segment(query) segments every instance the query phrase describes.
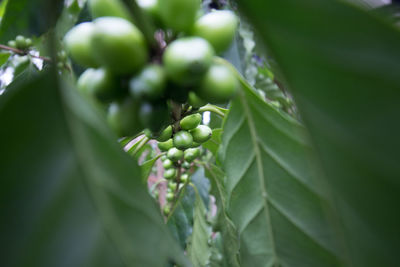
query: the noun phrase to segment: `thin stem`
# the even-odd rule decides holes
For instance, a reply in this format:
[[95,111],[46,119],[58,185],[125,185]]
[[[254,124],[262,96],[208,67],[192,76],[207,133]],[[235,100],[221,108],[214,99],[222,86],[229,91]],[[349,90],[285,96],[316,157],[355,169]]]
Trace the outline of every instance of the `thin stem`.
[[52,60],[51,59],[46,57],[33,55],[29,53],[26,51],[21,50],[11,47],[0,44],[0,49],[1,49],[14,52],[15,54],[24,55],[28,55],[34,58],[37,58],[47,62],[52,62]]
[[209,104],[208,104],[204,106],[200,108],[199,108],[197,112],[201,113],[207,111],[213,112],[214,113],[222,117],[223,119],[225,116],[225,114],[226,110],[216,106]]

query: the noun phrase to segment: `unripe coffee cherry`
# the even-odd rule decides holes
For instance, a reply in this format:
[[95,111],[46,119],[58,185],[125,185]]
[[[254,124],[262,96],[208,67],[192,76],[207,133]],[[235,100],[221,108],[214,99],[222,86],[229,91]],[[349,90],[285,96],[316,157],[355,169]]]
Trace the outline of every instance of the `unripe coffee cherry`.
[[176,169],[172,168],[168,169],[167,168],[164,172],[164,178],[168,180],[176,178],[176,174],[177,175]]
[[32,46],[33,44],[33,43],[32,39],[28,38],[26,38],[25,41],[26,48],[28,48]]
[[181,175],[180,180],[182,183],[186,183],[189,179],[189,175],[185,173]]
[[214,51],[211,45],[204,39],[197,37],[186,37],[184,38],[178,39],[169,44],[163,55],[163,61],[167,75],[171,80],[179,84],[186,85],[190,85],[197,84],[210,67],[214,56]]
[[190,148],[184,151],[184,160],[190,163],[194,161],[194,160],[200,156],[200,149],[198,148]]
[[157,139],[157,141],[162,142],[164,142],[171,138],[173,131],[172,126],[170,125],[164,129],[161,133]]
[[208,126],[204,125],[199,125],[199,126],[192,130],[190,132],[192,136],[194,141],[198,143],[202,143],[210,139],[212,134],[212,131]]
[[25,41],[25,37],[21,35],[17,35],[15,40],[16,42],[16,46],[20,49],[24,49],[26,45]]
[[140,111],[139,111],[141,123],[142,123],[144,127],[149,129],[153,132],[157,133],[167,125],[170,119],[169,114],[167,103],[164,101],[162,101],[158,103],[152,103],[144,102],[141,104]]
[[182,150],[176,149],[178,148],[173,147],[168,150],[167,155],[170,160],[174,162],[178,162],[181,158],[182,159],[184,154]]
[[175,191],[177,187],[177,184],[174,182],[170,182],[168,183],[168,187],[171,191]]
[[131,95],[135,98],[142,98],[146,100],[152,101],[160,99],[163,95],[166,88],[167,78],[166,80],[166,75],[163,68],[159,65],[154,64],[150,64],[140,71],[141,72],[130,80],[130,91]]
[[148,58],[148,51],[143,34],[139,31],[135,25],[124,19],[115,17],[102,17],[94,20],[94,31],[91,40],[91,49],[93,54],[97,61],[117,74],[130,74],[134,73],[144,66]]
[[159,142],[158,144],[158,148],[162,151],[167,151],[172,148],[173,148],[174,144],[173,146],[173,140],[172,138],[164,142]]
[[93,18],[104,17],[119,17],[123,18],[127,20],[131,20],[132,19],[125,4],[119,0],[89,0],[88,3],[89,9],[91,14]]
[[138,112],[139,106],[137,102],[129,98],[125,98],[122,102],[115,102],[110,105],[107,116],[107,120],[112,129],[116,132],[118,136],[122,137],[123,136],[133,136],[140,132],[143,128],[139,120],[138,116]]
[[7,41],[9,42],[7,43],[9,47],[16,48],[17,48],[17,44],[15,40],[9,40],[11,41]]
[[170,207],[167,205],[165,205],[163,209],[163,212],[165,216],[168,216],[170,213]]
[[158,0],[137,0],[137,3],[140,8],[149,16],[155,21],[153,22],[159,22],[159,7]]
[[196,15],[200,8],[201,2],[200,0],[159,0],[159,10],[162,22],[169,28],[179,32],[182,31],[189,31],[193,25],[195,21]]
[[77,85],[78,88],[81,92],[90,97],[93,97],[103,103],[108,103],[119,97],[122,93],[117,86],[113,76],[110,72],[104,69],[92,69],[88,68],[84,73],[82,73],[78,80]]
[[190,169],[191,165],[190,163],[185,161],[185,162],[182,163],[182,167],[186,169]]
[[231,11],[225,10],[218,10],[206,14],[196,21],[193,30],[193,35],[201,37],[207,40],[214,48],[217,53],[220,53],[226,50],[230,45],[233,40],[237,27],[238,23],[238,19],[235,14]]
[[189,92],[188,101],[189,104],[194,108],[199,108],[207,104],[208,103],[199,97],[193,92]]
[[239,87],[239,83],[233,72],[226,66],[221,64],[213,64],[210,68],[204,77],[196,93],[200,97],[206,101],[210,103],[216,104],[220,104],[228,102],[237,92]]
[[183,150],[191,147],[193,140],[193,139],[190,133],[186,131],[181,131],[177,133],[176,132],[173,138],[173,142],[175,147]]
[[98,67],[99,64],[94,57],[92,51],[91,39],[94,32],[94,27],[93,23],[89,22],[83,22],[85,23],[78,24],[67,33],[64,38],[66,48],[69,53],[74,61],[79,64],[83,66],[90,67]]
[[168,192],[166,195],[166,200],[168,201],[172,201],[174,198],[174,194],[172,192]]
[[191,130],[197,127],[201,122],[202,118],[201,114],[197,113],[184,117],[180,122],[180,125],[183,130]]
[[163,161],[163,166],[165,169],[169,169],[169,168],[173,167],[173,162],[171,160],[167,159]]

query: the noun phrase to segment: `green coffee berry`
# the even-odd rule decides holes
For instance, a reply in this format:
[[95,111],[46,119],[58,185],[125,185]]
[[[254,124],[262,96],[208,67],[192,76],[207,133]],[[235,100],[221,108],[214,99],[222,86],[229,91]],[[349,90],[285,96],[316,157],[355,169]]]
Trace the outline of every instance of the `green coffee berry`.
[[186,169],[190,169],[191,165],[189,162],[186,161],[182,163],[182,167]]
[[190,148],[184,151],[184,160],[190,163],[194,161],[194,160],[200,156],[200,149],[198,148]]
[[174,82],[180,85],[191,85],[198,84],[202,79],[204,75],[208,70],[212,63],[214,55],[214,51],[211,45],[204,39],[196,37],[184,37],[174,41],[168,45],[163,56],[163,61],[167,75]]
[[189,175],[186,173],[185,173],[181,175],[180,179],[182,183],[186,183],[189,179]]
[[169,149],[167,153],[168,158],[172,161],[175,162],[179,161],[183,157],[184,153],[183,151],[178,149],[174,147],[173,147]]
[[170,193],[167,193],[166,196],[166,200],[168,201],[172,201],[174,199],[174,195],[171,191]]
[[207,102],[202,99],[193,92],[189,92],[188,101],[189,104],[194,108],[199,108],[207,104]]
[[173,148],[174,144],[173,145],[173,140],[172,138],[164,142],[159,142],[158,144],[158,148],[162,151],[167,151],[172,148]]
[[175,191],[177,187],[177,184],[174,182],[170,182],[168,183],[168,187],[171,191]]
[[17,48],[17,44],[15,40],[11,40],[9,41],[8,42],[8,46],[13,48]]
[[170,169],[166,169],[164,173],[164,178],[170,180],[168,179],[172,179],[176,178],[177,173],[176,170],[177,169],[171,168]]
[[162,142],[164,142],[171,138],[173,130],[171,125],[170,125],[162,131],[160,135],[157,139],[157,141]]
[[24,49],[26,47],[25,38],[24,36],[20,35],[18,35],[15,40],[16,42],[17,47],[21,49]]
[[190,133],[186,131],[181,131],[177,133],[176,133],[173,138],[173,142],[175,147],[183,150],[191,147],[193,140],[193,139]]
[[169,168],[173,167],[173,162],[171,160],[167,159],[163,161],[163,166],[165,169],[169,169]]
[[212,134],[212,131],[209,127],[205,125],[199,125],[199,126],[192,130],[190,132],[193,138],[193,141],[198,143],[202,143],[210,139]]
[[167,205],[165,205],[163,209],[163,212],[165,216],[168,216],[170,212],[170,207]]
[[32,46],[33,44],[32,39],[28,38],[25,39],[25,44],[26,48],[28,48]]
[[197,127],[201,122],[202,118],[201,114],[197,113],[184,117],[180,122],[180,125],[183,130],[191,130]]

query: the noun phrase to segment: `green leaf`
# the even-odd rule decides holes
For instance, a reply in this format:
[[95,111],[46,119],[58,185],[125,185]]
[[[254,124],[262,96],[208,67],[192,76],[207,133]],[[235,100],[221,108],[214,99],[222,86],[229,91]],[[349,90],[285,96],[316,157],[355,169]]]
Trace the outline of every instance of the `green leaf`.
[[54,26],[56,20],[63,7],[64,1],[62,0],[8,0],[5,12],[0,25],[0,42],[4,43],[9,40],[13,39],[19,34],[27,36],[35,35],[38,36],[46,32],[50,27]]
[[87,1],[88,0],[70,0],[68,4],[65,5],[56,25],[56,31],[57,35],[61,40],[63,37],[68,31],[70,29],[77,23],[79,16],[85,5]]
[[220,128],[216,129],[213,129],[211,138],[206,142],[202,144],[202,146],[210,151],[216,158],[218,150],[221,143],[221,141],[222,129]]
[[319,157],[319,161],[328,179],[319,181],[329,193],[330,200],[336,209],[337,240],[343,248],[343,255],[346,259],[346,266],[369,267],[398,265],[398,249],[400,245],[400,216],[398,204],[400,200],[400,156],[400,126],[399,122],[400,106],[398,102],[400,98],[400,31],[385,20],[341,1],[331,1],[311,0],[307,1],[271,0],[261,1],[248,0],[240,2],[242,9],[252,21],[280,67],[288,85],[294,96],[300,112]]
[[182,249],[186,249],[188,238],[192,233],[193,229],[193,210],[195,203],[195,192],[193,188],[189,186],[183,186],[182,191],[172,215],[169,218],[167,223],[168,227],[173,234],[175,238],[181,245]]
[[207,223],[206,216],[206,209],[203,201],[197,189],[193,187],[195,191],[195,196],[194,217],[193,232],[189,242],[187,250],[190,260],[194,267],[203,267],[208,265],[210,260],[211,252],[208,242],[210,235],[211,235],[210,228]]
[[2,151],[0,155],[0,206],[0,235],[7,245],[2,248],[2,263],[6,266],[163,266],[172,259],[180,265],[186,266],[177,247],[168,233],[158,209],[141,181],[139,168],[122,149],[100,115],[94,112],[73,88],[57,81],[53,72],[45,72],[31,80],[15,81],[0,99],[0,136]]
[[242,90],[239,97],[233,102],[229,113],[224,125],[224,130],[220,152],[221,160],[226,174],[225,187],[227,193],[226,206],[227,211],[238,231],[240,242],[240,249],[241,265],[246,266],[308,266],[340,266],[341,262],[337,253],[337,249],[332,239],[332,231],[328,223],[323,209],[327,204],[322,192],[316,186],[317,177],[313,171],[314,167],[308,160],[308,155],[313,152],[308,143],[302,126],[287,115],[276,110],[266,103],[241,78]]
[[205,173],[204,168],[200,167],[191,175],[190,181],[195,187],[196,191],[201,197],[203,201],[205,206],[208,207],[209,205],[209,200],[210,182],[205,175]]
[[143,182],[145,183],[147,180],[156,161],[163,155],[161,154],[158,155],[152,159],[149,160],[145,162],[141,165],[139,166],[141,167],[142,181]]
[[1,52],[0,55],[0,67],[6,63],[10,57],[12,55],[8,52]]
[[222,264],[218,263],[223,267],[240,267],[239,258],[239,243],[237,231],[234,225],[231,220],[227,214],[226,201],[227,196],[226,194],[226,190],[224,186],[224,182],[225,174],[221,169],[214,165],[210,164],[204,166],[206,175],[210,179],[211,183],[211,194],[216,197],[217,215],[217,222],[215,227],[217,231],[221,232],[222,246],[219,250],[221,250],[222,258]]

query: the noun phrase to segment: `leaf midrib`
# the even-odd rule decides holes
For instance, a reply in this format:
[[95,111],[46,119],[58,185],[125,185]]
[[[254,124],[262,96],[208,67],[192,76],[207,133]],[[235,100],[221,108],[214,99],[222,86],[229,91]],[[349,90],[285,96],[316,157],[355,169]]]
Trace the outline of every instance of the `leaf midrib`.
[[261,155],[260,149],[258,144],[258,140],[253,118],[250,112],[250,109],[242,90],[241,95],[241,102],[243,106],[244,110],[244,114],[247,118],[250,134],[251,140],[253,144],[255,152],[255,156],[256,160],[259,181],[262,192],[262,196],[266,219],[268,227],[268,230],[272,247],[274,264],[275,266],[278,262],[278,256],[276,250],[275,242],[273,234],[272,226],[271,217],[269,210],[269,206],[267,198],[268,194],[265,189],[266,187],[264,177],[264,169],[262,164]]

